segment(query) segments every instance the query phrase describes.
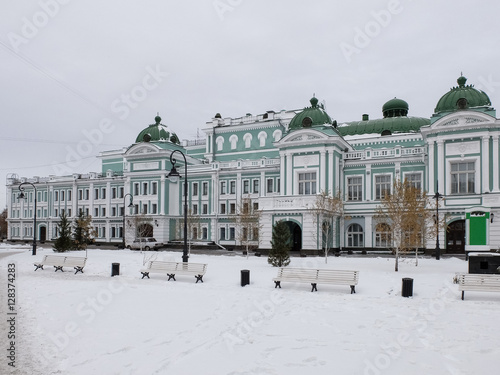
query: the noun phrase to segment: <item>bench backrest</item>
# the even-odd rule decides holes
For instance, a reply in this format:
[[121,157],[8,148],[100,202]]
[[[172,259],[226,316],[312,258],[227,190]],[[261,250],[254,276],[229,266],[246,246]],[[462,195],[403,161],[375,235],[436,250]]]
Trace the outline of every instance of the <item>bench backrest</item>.
[[181,271],[199,274],[203,275],[206,272],[207,264],[195,263],[182,263],[159,261],[148,261],[147,269],[156,271],[165,272],[173,272],[171,273],[179,272],[183,272]]
[[67,256],[66,258],[65,256],[64,264],[65,266],[74,267],[81,267],[85,266],[87,257],[77,257]]
[[490,274],[459,274],[458,277],[458,282],[460,286],[464,286],[469,288],[471,287],[475,287],[483,289],[493,288],[500,289],[500,275]]
[[287,278],[291,279],[308,281],[313,280],[322,280],[335,282],[336,281],[342,282],[343,281],[348,282],[352,282],[353,284],[357,284],[359,279],[359,271],[343,270],[319,269],[311,269],[291,268],[285,267],[278,270],[278,278]]
[[64,263],[65,258],[64,256],[52,255],[45,255],[41,263],[47,265],[63,265]]
[[82,257],[65,256],[53,255],[45,255],[41,263],[45,265],[49,265],[66,266],[70,267],[74,266],[78,266],[82,267],[85,266],[86,260],[88,258]]

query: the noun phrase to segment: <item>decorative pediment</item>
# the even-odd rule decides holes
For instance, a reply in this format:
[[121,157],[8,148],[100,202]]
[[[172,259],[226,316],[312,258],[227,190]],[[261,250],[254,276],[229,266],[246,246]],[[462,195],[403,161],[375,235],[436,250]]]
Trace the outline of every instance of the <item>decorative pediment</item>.
[[155,153],[159,153],[160,149],[153,145],[149,144],[137,144],[139,145],[134,145],[129,148],[126,153],[127,156],[135,155],[139,156],[144,155]]
[[445,117],[435,122],[432,126],[432,128],[439,128],[462,127],[466,126],[487,124],[496,121],[493,117],[483,113],[470,111],[464,112],[459,112]]

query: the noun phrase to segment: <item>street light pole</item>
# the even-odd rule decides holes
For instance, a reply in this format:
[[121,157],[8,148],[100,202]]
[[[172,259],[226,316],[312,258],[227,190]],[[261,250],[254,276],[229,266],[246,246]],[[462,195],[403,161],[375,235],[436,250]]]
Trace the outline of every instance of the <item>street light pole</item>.
[[439,199],[443,197],[443,195],[438,192],[438,182],[436,182],[436,192],[434,196],[433,197],[436,201],[436,222],[435,220],[436,226],[436,249],[435,247],[436,255],[436,260],[440,260],[440,254],[439,233]]
[[123,198],[124,200],[124,205],[123,210],[124,208],[123,216],[123,220],[122,239],[122,245],[124,250],[126,245],[125,240],[125,225],[126,207],[126,197],[129,196],[130,196],[130,202],[128,206],[127,205],[128,208],[133,207],[133,198],[132,194],[129,193],[125,194]]
[[36,239],[37,228],[36,227],[36,222],[37,200],[37,190],[34,184],[33,184],[29,182],[24,182],[19,185],[20,194],[19,192],[18,199],[21,199],[25,198],[24,189],[23,185],[27,185],[28,184],[32,186],[34,190],[34,208],[33,213],[34,217],[33,222],[33,242],[32,255],[36,255],[36,250],[37,246]]
[[174,181],[181,177],[175,167],[177,160],[172,156],[177,152],[181,154],[184,160],[185,173],[184,178],[185,178],[184,185],[184,229],[183,227],[184,233],[184,243],[182,261],[187,264],[188,260],[187,231],[187,211],[188,213],[187,206],[187,161],[185,155],[179,150],[174,150],[170,155],[170,161],[172,165],[172,168],[170,172],[166,177]]

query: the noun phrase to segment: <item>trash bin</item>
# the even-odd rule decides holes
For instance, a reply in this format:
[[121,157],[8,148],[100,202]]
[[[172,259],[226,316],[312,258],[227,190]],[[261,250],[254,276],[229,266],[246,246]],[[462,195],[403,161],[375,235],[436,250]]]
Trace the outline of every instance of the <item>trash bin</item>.
[[474,274],[496,274],[500,273],[499,266],[500,268],[500,254],[492,253],[469,253],[468,269],[469,273]]
[[402,281],[402,297],[412,297],[413,295],[413,279],[411,278],[403,278]]
[[120,263],[112,263],[111,276],[115,276],[120,274]]
[[250,271],[248,270],[241,270],[241,285],[242,287],[250,284]]

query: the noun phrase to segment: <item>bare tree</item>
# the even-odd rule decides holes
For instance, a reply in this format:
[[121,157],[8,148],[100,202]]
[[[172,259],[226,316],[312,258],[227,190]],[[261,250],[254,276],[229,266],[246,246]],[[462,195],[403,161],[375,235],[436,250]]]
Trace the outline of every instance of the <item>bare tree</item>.
[[376,214],[375,218],[378,223],[378,228],[383,228],[385,235],[390,232],[390,238],[384,238],[388,246],[395,255],[395,271],[398,272],[399,255],[415,251],[416,265],[418,265],[418,249],[424,247],[426,242],[433,234],[432,227],[434,223],[432,219],[432,203],[426,193],[405,180],[404,182],[398,179],[394,182],[392,192],[387,194],[381,199],[381,203],[376,209]]
[[[192,241],[197,239],[199,235],[201,228],[201,217],[190,208],[188,210],[187,219],[188,251],[188,255],[190,255]],[[176,220],[176,228],[177,238],[181,241],[183,234],[184,222],[184,218]]]
[[260,243],[260,233],[262,228],[261,219],[261,212],[258,208],[258,202],[252,202],[251,198],[247,196],[248,197],[242,197],[236,208],[236,216],[234,217],[234,221],[236,229],[236,237],[242,247],[244,247],[248,258],[250,250],[258,248]]
[[0,241],[7,237],[7,208],[4,208],[0,215]]
[[325,257],[325,263],[327,263],[328,258],[328,254],[333,244],[334,235],[336,234],[335,229],[337,225],[337,219],[344,217],[344,205],[340,190],[335,195],[331,195],[327,192],[321,191],[316,197],[316,199],[313,205],[310,209],[313,217],[313,221],[317,229],[316,234],[317,241],[321,246],[324,251]]
[[153,236],[152,218],[147,216],[146,214],[142,213],[143,214],[134,215],[132,219],[133,226],[135,231],[136,239],[139,240],[141,253],[146,243],[146,238]]

